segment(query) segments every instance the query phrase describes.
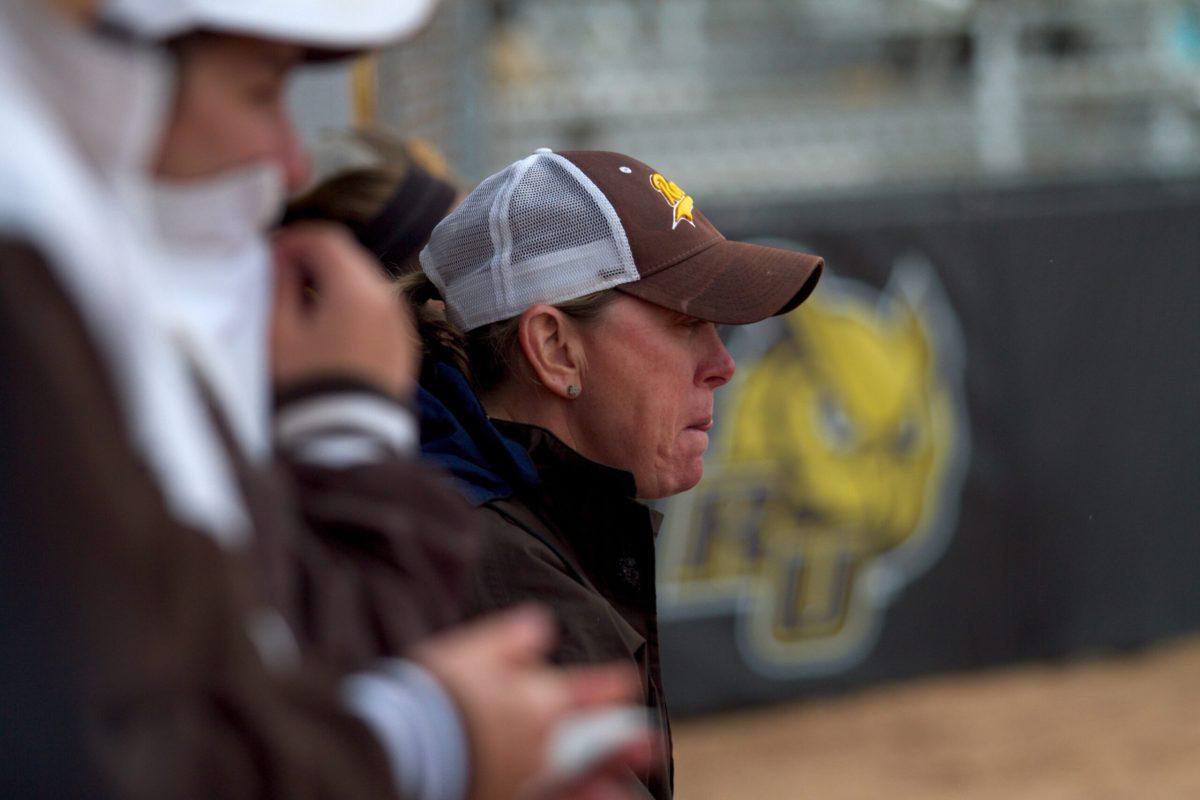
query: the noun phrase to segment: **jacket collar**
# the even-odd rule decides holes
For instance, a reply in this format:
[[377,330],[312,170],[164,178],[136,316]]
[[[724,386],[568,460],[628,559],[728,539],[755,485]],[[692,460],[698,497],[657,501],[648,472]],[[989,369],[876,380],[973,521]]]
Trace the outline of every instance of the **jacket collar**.
[[547,429],[532,425],[502,420],[494,420],[494,425],[505,438],[522,446],[529,455],[543,481],[553,486],[582,487],[590,492],[609,497],[617,496],[632,499],[636,498],[636,484],[631,472],[603,465],[588,459],[564,443],[554,434]]
[[[443,362],[433,361],[424,366],[418,397],[421,425],[421,447],[423,456],[450,472],[473,505],[478,506],[540,488],[551,489],[551,495],[563,490],[568,496],[581,490],[606,497],[636,498],[636,483],[632,473],[589,460],[564,443],[549,430],[533,425],[489,418],[466,378],[459,370]],[[662,520],[660,512],[650,508],[650,524],[656,536]]]
[[[543,481],[556,487],[563,486],[568,492],[584,490],[607,497],[621,497],[644,504],[636,498],[636,482],[632,472],[603,465],[588,459],[561,441],[555,434],[541,427],[502,420],[494,420],[494,425],[510,441],[521,444],[527,450]],[[656,538],[664,517],[656,508],[645,506],[649,514],[649,522],[653,534]]]

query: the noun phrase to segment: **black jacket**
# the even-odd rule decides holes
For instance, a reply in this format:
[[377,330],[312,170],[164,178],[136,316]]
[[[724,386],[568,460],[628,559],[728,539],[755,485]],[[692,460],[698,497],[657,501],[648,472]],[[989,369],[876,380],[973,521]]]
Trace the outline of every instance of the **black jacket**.
[[661,515],[637,501],[633,474],[589,461],[543,428],[488,419],[462,375],[442,363],[426,369],[421,396],[423,453],[452,472],[471,501],[489,517],[489,532],[469,605],[479,614],[530,600],[552,607],[560,622],[560,639],[552,658],[562,664],[625,662],[635,664],[641,677],[644,702],[666,746],[661,760],[646,774],[637,776],[650,795],[661,800],[671,797],[673,778],[669,721],[660,670],[655,581],[655,537]]

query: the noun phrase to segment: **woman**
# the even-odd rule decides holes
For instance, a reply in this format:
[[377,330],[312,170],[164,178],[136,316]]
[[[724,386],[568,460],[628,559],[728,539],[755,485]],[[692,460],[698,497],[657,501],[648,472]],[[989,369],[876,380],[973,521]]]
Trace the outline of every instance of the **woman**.
[[394,278],[419,271],[418,255],[434,228],[459,201],[462,195],[441,154],[421,139],[403,140],[378,130],[344,131],[319,140],[311,151],[314,176],[306,189],[288,205],[284,225],[306,220],[334,220],[347,227],[361,243],[379,259],[389,277]]
[[724,240],[677,185],[639,161],[611,152],[556,153],[543,149],[486,180],[437,226],[420,258],[423,271],[400,279],[416,310],[426,350],[420,393],[422,453],[454,474],[468,498],[491,521],[487,554],[474,582],[474,606],[482,612],[533,599],[554,607],[562,630],[555,658],[560,663],[632,662],[641,673],[643,698],[668,745],[660,762],[637,776],[650,796],[667,799],[672,791],[669,728],[659,669],[653,558],[657,515],[639,502],[684,492],[700,481],[716,389],[731,379],[735,365],[718,336],[716,324],[745,324],[794,309],[812,290],[823,266],[818,257]]
[[[823,265],[818,257],[724,240],[677,185],[638,160],[605,151],[556,153],[543,149],[488,179],[436,228],[420,259],[424,273],[445,302],[446,322],[433,326],[423,310],[428,357],[421,377],[422,451],[454,472],[473,504],[484,509],[492,522],[487,555],[475,583],[475,602],[481,612],[534,598],[556,609],[562,636],[555,658],[566,664],[626,659],[636,664],[642,676],[644,699],[670,742],[659,665],[654,576],[655,513],[639,502],[682,493],[700,481],[713,411],[713,392],[731,378],[735,364],[718,336],[716,324],[744,324],[789,311],[811,293]],[[669,746],[660,764],[638,777],[655,798],[670,797],[672,780]],[[433,294],[416,278],[408,281],[411,297],[426,298]]]
[[[542,771],[550,733],[567,714],[605,698],[605,687],[538,666],[547,626],[537,617],[463,629],[423,642],[418,661],[330,665],[329,646],[283,620],[306,578],[286,555],[299,541],[329,543],[325,563],[352,572],[351,548],[397,575],[389,609],[423,625],[427,609],[442,619],[453,599],[434,605],[457,570],[453,526],[433,545],[433,520],[408,515],[399,484],[413,494],[428,470],[407,467],[404,393],[416,380],[408,323],[365,253],[345,236],[315,225],[278,236],[274,370],[281,384],[308,390],[281,410],[278,441],[290,454],[276,463],[264,412],[240,414],[234,403],[268,396],[266,365],[252,357],[267,348],[263,317],[237,312],[270,306],[270,265],[257,211],[269,211],[281,178],[298,183],[305,169],[284,105],[286,77],[306,56],[357,50],[413,27],[429,3],[358,2],[352,14],[326,2],[284,12],[274,4],[151,0],[0,3],[0,219],[0,373],[17,377],[3,391],[4,450],[27,455],[4,482],[6,547],[25,557],[13,577],[39,590],[25,595],[18,631],[48,631],[43,668],[56,695],[19,701],[49,711],[55,726],[12,731],[42,744],[39,759],[92,780],[57,796],[236,797],[510,797]],[[443,491],[436,521],[466,520]],[[251,565],[278,543],[282,557],[260,574]],[[240,391],[226,391],[224,366],[242,366]],[[170,38],[174,64],[147,42]],[[190,276],[195,297],[175,291]],[[287,482],[307,488],[294,503]],[[182,214],[198,204],[218,214]],[[353,617],[341,629],[376,622]]]

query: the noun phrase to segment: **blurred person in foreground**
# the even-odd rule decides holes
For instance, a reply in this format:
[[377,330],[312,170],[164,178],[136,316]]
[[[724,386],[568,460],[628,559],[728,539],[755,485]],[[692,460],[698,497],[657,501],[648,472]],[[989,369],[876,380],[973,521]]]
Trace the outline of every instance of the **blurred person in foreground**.
[[673,496],[698,484],[713,417],[714,392],[732,378],[735,365],[718,334],[717,324],[747,324],[795,309],[813,290],[824,263],[816,256],[725,240],[678,185],[637,159],[610,152],[553,152],[543,149],[482,182],[436,229],[419,258],[424,271],[402,281],[416,307],[426,350],[420,393],[422,454],[452,472],[472,504],[484,510],[490,526],[483,566],[476,574],[472,602],[482,612],[534,600],[553,607],[562,633],[552,658],[563,664],[591,664],[619,660],[636,665],[641,678],[641,699],[668,745],[661,760],[638,773],[645,792],[659,799],[671,797],[673,781],[668,718],[659,668],[654,551],[659,515],[638,501]]
[[[412,459],[416,433],[413,393],[417,360],[409,321],[388,306],[389,288],[378,276],[378,265],[341,230],[327,224],[287,226],[273,236],[278,273],[271,275],[265,229],[279,218],[286,195],[309,183],[314,160],[320,167],[330,149],[302,150],[282,103],[288,64],[332,55],[282,42],[214,32],[210,29],[174,37],[168,45],[179,75],[177,96],[156,161],[157,178],[143,200],[159,244],[170,256],[154,273],[163,315],[201,373],[210,399],[223,413],[239,459],[241,482],[269,492],[282,476],[283,495],[293,495],[304,522],[259,513],[252,559],[273,606],[284,608],[301,641],[341,667],[366,657],[403,654],[413,643],[461,618],[464,579],[477,543],[476,527],[443,477]],[[417,193],[392,209],[392,220],[423,220],[428,202]],[[362,270],[357,300],[340,292]],[[270,461],[274,449],[275,477],[253,468]],[[272,344],[268,376],[268,331]]]
[[[344,53],[411,31],[429,8],[423,2],[357,3],[351,15],[332,2],[297,2],[286,14],[260,3],[209,0],[7,1],[0,15],[0,339],[6,467],[4,578],[18,584],[18,607],[36,611],[46,662],[26,665],[51,676],[39,684],[70,695],[59,736],[88,756],[63,766],[112,797],[513,797],[546,771],[549,732],[571,710],[624,698],[624,679],[614,671],[559,673],[539,665],[551,637],[545,618],[525,611],[430,639],[407,661],[365,662],[373,645],[352,644],[337,658],[336,630],[365,624],[353,614],[323,627],[294,606],[333,607],[321,588],[298,603],[296,584],[326,580],[297,565],[293,547],[314,549],[344,574],[347,593],[363,590],[356,558],[344,555],[358,537],[412,587],[391,597],[410,605],[414,635],[393,645],[402,650],[433,624],[423,591],[460,555],[414,538],[412,499],[395,505],[395,476],[420,477],[402,467],[413,421],[402,400],[413,384],[409,323],[388,300],[373,260],[335,230],[310,226],[277,239],[272,374],[284,401],[275,437],[268,429],[265,340],[271,281],[261,230],[277,207],[282,187],[299,184],[306,168],[281,106],[285,75],[303,59]],[[285,486],[258,475],[276,446],[289,455],[291,479],[307,505],[296,507]],[[594,772],[577,790],[603,797],[614,785]],[[452,504],[428,512],[458,518]],[[170,56],[156,44],[171,38]]]

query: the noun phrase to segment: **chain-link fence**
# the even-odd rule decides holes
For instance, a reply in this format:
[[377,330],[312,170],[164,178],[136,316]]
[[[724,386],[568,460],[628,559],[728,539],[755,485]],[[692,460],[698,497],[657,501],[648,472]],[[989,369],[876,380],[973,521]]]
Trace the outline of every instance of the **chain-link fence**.
[[689,190],[709,198],[780,196],[881,184],[946,182],[1086,173],[1187,172],[1200,168],[1200,3],[1138,0],[1026,2],[942,0],[447,0],[424,36],[381,57],[378,72],[380,121],[439,144],[467,178],[476,179],[540,147],[613,149],[629,153],[687,179]]

